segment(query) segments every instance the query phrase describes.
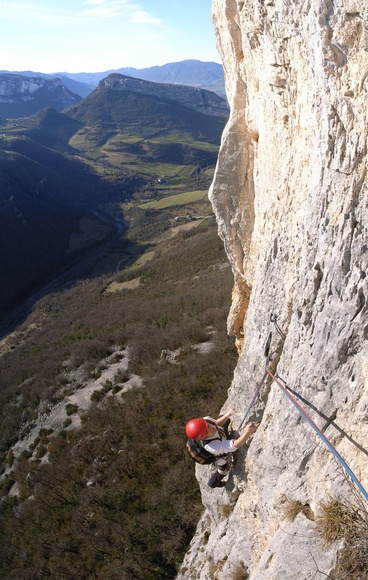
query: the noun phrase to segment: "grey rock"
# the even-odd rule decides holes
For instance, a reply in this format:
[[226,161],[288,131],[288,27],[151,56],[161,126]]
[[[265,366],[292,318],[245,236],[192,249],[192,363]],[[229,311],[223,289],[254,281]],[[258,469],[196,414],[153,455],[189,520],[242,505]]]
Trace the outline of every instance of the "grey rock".
[[73,93],[65,87],[61,79],[57,78],[50,79],[35,76],[29,77],[17,74],[8,73],[0,74],[0,115],[6,118],[17,118],[29,116],[47,107],[51,107],[58,111],[60,111],[65,108],[80,101],[81,97]]

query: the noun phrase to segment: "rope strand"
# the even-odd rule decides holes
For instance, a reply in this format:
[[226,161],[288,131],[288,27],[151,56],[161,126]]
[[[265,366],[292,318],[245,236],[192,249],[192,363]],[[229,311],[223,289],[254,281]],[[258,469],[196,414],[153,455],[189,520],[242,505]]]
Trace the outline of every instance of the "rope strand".
[[304,398],[298,393],[287,385],[285,381],[280,377],[276,374],[274,376],[284,383],[284,386],[300,400],[305,404],[311,408],[320,416],[328,422],[327,426],[322,429],[323,433],[330,424],[334,427],[345,437],[361,451],[368,456],[368,451],[357,442],[347,433],[343,429],[337,425],[333,419],[337,416],[328,417],[315,406]]
[[367,501],[368,499],[368,493],[345,461],[330,442],[324,434],[319,428],[308,414],[299,404],[296,400],[286,388],[280,381],[280,380],[273,375],[269,369],[267,369],[266,372],[272,379],[281,389],[283,392],[292,403],[324,442],[349,475],[364,496]]
[[[269,370],[268,366],[270,359],[270,349],[272,337],[272,332],[269,332],[264,349],[264,355],[266,358],[266,369],[261,381],[256,388],[250,403],[244,416],[239,426],[234,435],[234,439],[237,437],[243,424],[249,413],[260,391],[268,376],[277,384],[284,394],[296,408],[326,445],[361,492],[367,501],[368,499],[368,493],[348,465],[306,411],[301,406],[295,398],[291,394],[291,392],[298,398],[317,412],[322,417],[335,427],[340,433],[344,435],[362,451],[366,454],[368,454],[366,450],[356,442],[337,425],[333,420],[322,413],[312,404],[307,401],[300,395],[288,386],[284,380],[276,374],[276,376]],[[281,338],[285,340],[286,336],[277,323],[277,315],[271,314],[270,319]]]

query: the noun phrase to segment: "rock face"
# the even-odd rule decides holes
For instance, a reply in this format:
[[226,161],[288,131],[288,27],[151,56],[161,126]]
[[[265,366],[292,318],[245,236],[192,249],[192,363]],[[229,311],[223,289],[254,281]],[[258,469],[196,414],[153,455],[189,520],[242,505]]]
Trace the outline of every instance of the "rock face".
[[78,102],[82,98],[69,91],[63,84],[59,78],[47,79],[39,77],[29,77],[8,73],[0,75],[0,115],[6,118],[16,118],[29,116],[47,107],[51,107],[58,111]]
[[99,82],[99,87],[108,87],[114,90],[121,91],[129,91],[133,93],[152,96],[161,99],[175,101],[187,107],[187,108],[204,114],[227,119],[229,115],[229,109],[226,100],[214,93],[203,89],[181,85],[153,82],[117,74],[112,74]]
[[[238,344],[239,358],[225,408],[232,407],[236,427],[240,421],[265,368],[264,346],[269,330],[274,330],[271,345],[271,367],[294,389],[328,417],[335,415],[335,422],[355,440],[368,449],[368,335],[367,302],[368,233],[367,145],[368,5],[356,0],[266,1],[213,0],[213,19],[223,65],[231,116],[225,130],[210,196],[234,276],[233,300],[227,327]],[[291,499],[308,505],[317,518],[323,501],[329,495],[350,500],[357,496],[365,503],[362,493],[353,491],[335,457],[275,384],[268,381],[249,418],[261,417],[261,425],[248,447],[240,450],[238,460],[226,487],[217,491],[207,488],[208,467],[196,467],[205,511],[178,578],[229,578],[247,568],[251,580],[323,579],[334,570],[339,543],[326,548],[317,534],[315,522],[301,513],[291,522],[285,518],[283,507]],[[325,433],[363,485],[368,490],[368,457],[330,424]],[[326,427],[326,421],[305,407],[320,428]],[[269,319],[274,313],[283,335],[278,333]]]

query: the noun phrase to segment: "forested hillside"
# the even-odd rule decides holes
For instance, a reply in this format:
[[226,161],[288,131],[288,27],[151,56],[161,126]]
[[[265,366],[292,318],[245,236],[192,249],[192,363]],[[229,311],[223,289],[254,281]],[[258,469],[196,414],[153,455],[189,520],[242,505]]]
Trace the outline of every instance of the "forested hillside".
[[[162,241],[150,261],[140,266],[133,265],[125,272],[85,281],[41,299],[25,322],[1,344],[0,372],[2,377],[1,410],[3,464],[1,518],[2,555],[0,569],[3,578],[67,577],[132,579],[173,578],[194,530],[201,510],[200,498],[193,465],[185,453],[185,421],[194,414],[219,412],[237,359],[232,342],[225,333],[232,279],[213,219],[199,225]],[[125,349],[129,349],[129,365],[90,394],[88,410],[81,410],[75,402],[86,387],[104,373],[108,366],[121,360]],[[48,418],[66,401],[66,411],[59,427],[49,428]],[[134,375],[141,377],[142,385],[131,389],[125,388]]]

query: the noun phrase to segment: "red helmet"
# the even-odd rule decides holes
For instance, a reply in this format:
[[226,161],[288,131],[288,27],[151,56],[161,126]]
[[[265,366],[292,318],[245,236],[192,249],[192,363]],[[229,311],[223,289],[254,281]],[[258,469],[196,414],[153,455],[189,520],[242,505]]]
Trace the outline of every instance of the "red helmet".
[[204,418],[196,418],[189,421],[186,425],[186,433],[189,438],[196,440],[200,440],[204,439],[207,435],[208,431],[208,426]]

